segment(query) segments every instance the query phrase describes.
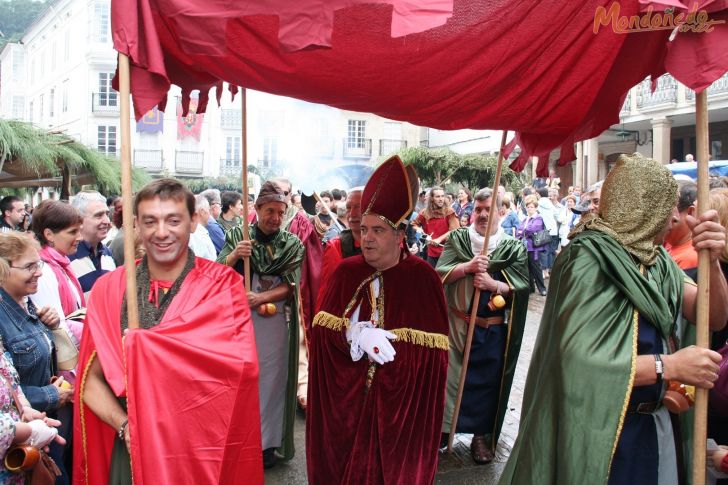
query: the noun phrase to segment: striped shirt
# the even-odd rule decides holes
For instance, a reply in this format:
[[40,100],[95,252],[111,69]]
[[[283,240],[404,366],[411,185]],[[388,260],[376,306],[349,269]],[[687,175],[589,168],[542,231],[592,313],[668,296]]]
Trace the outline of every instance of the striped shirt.
[[95,254],[91,251],[90,245],[85,241],[81,241],[78,246],[77,253],[68,257],[71,261],[71,269],[78,279],[84,293],[84,297],[87,299],[92,288],[98,278],[109,271],[113,271],[116,267],[110,250],[100,242],[97,246]]

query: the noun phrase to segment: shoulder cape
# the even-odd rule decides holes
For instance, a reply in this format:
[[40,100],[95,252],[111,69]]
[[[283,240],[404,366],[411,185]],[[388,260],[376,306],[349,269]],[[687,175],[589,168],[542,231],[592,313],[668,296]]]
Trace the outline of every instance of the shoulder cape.
[[682,272],[663,249],[655,264],[643,270],[615,240],[598,231],[585,231],[575,237],[557,258],[551,277],[551,284],[529,370],[524,394],[519,435],[499,484],[521,484],[607,483],[612,459],[620,435],[636,372],[638,318],[639,313],[666,337],[674,332],[681,313],[683,290]]
[[166,483],[235,483],[242,475],[251,483],[263,483],[258,392],[258,366],[252,322],[240,276],[230,269],[197,257],[195,266],[187,276],[161,322],[151,329],[130,330],[122,342],[120,327],[120,315],[125,286],[125,272],[123,267],[101,277],[96,283],[90,297],[79,359],[80,383],[76,389],[74,412],[74,484],[108,484],[111,452],[116,431],[96,417],[84,402],[87,371],[94,358],[99,359],[106,379],[115,396],[127,396],[133,478],[136,485],[156,485]]
[[[498,410],[491,441],[491,449],[495,450],[504,418],[522,341],[528,305],[529,288],[528,257],[524,244],[510,236],[504,235],[489,259],[489,271],[494,272],[502,271],[512,292],[506,316],[508,327],[508,333]],[[443,432],[449,432],[462,366],[462,361],[469,321],[463,320],[450,309],[454,308],[463,313],[468,314],[474,294],[473,279],[471,275],[452,284],[445,285],[445,293],[448,305],[448,316],[450,320],[450,360],[448,370],[448,382]],[[443,281],[458,264],[468,262],[475,256],[472,250],[468,228],[461,228],[451,232],[438,263],[436,270]]]
[[308,482],[313,485],[348,484],[392,484],[433,483],[435,477],[447,371],[448,323],[442,287],[434,270],[418,257],[408,257],[392,268],[381,273],[384,298],[384,327],[399,336],[393,345],[397,353],[393,362],[373,367],[371,387],[366,388],[370,367],[367,357],[353,363],[345,335],[351,313],[361,303],[363,316],[372,313],[366,294],[371,280],[378,274],[360,255],[342,260],[327,286],[321,308],[315,319],[311,334],[307,428],[307,454]]
[[[279,452],[285,461],[293,458],[295,451],[293,435],[296,409],[296,397],[298,368],[299,330],[299,285],[301,278],[301,269],[305,256],[304,246],[296,235],[281,229],[278,234],[270,244],[254,244],[251,259],[251,271],[261,274],[270,275],[277,275],[293,288],[288,304],[292,310],[290,310],[288,375],[285,400],[284,427],[283,441]],[[218,257],[218,262],[224,264],[227,256],[243,238],[242,226],[237,226],[226,233],[225,244]],[[238,261],[234,267],[239,273],[243,273],[243,261]],[[254,240],[257,226],[249,226],[250,238]]]

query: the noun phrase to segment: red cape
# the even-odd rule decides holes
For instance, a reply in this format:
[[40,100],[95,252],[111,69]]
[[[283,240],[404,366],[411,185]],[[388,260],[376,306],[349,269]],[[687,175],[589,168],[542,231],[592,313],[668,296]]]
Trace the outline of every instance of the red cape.
[[[410,332],[420,337],[392,342],[397,353],[394,361],[377,368],[370,389],[365,390],[369,361],[365,358],[353,363],[345,337],[346,327],[334,328],[361,283],[374,273],[374,269],[365,263],[362,255],[344,259],[334,273],[323,298],[321,310],[315,320],[311,335],[306,445],[309,484],[314,485],[347,484],[424,484],[434,482],[443,414],[447,366],[447,336],[449,327],[442,285],[434,270],[418,257],[408,257],[393,268],[383,271],[384,323],[387,330]],[[372,312],[367,298],[360,294],[357,303],[361,302],[363,319]]]
[[301,282],[300,286],[304,328],[309,331],[316,307],[316,301],[318,296],[323,248],[320,240],[315,232],[313,225],[307,217],[299,211],[294,217],[286,230],[292,233],[298,237],[304,245],[306,259],[301,269]]
[[100,278],[95,285],[90,297],[79,362],[82,377],[76,389],[74,428],[74,484],[107,484],[115,430],[100,420],[83,402],[86,372],[94,357],[99,358],[107,381],[116,396],[127,396],[134,485],[155,485],[181,483],[218,484],[237,483],[242,476],[247,483],[263,483],[258,390],[258,365],[251,317],[240,276],[229,268],[197,257],[195,266],[188,275],[159,325],[147,330],[131,330],[122,342],[120,335],[120,314],[125,285],[125,270],[121,268]]

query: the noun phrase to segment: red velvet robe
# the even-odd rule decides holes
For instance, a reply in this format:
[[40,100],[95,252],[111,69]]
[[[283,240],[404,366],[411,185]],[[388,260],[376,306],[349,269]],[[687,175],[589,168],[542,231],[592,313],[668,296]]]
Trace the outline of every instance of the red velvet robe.
[[99,358],[107,381],[115,396],[127,396],[133,478],[135,485],[154,485],[182,483],[219,484],[238,483],[243,476],[246,483],[263,484],[258,391],[258,366],[252,322],[241,277],[230,268],[196,257],[195,266],[187,276],[160,323],[151,329],[130,330],[122,342],[120,331],[121,304],[125,288],[125,270],[120,268],[101,277],[96,283],[90,296],[79,361],[80,385],[76,387],[74,429],[74,483],[97,485],[108,483],[111,452],[116,431],[96,417],[84,402],[84,388],[87,370],[94,358]]
[[314,229],[313,225],[303,213],[299,212],[294,217],[286,230],[296,235],[304,245],[306,258],[301,270],[300,300],[302,305],[304,330],[310,330],[312,320],[314,315],[319,288],[322,255],[323,249],[320,241]]
[[[335,271],[324,295],[321,310],[316,316],[312,330],[306,443],[309,484],[314,485],[347,484],[424,484],[433,482],[437,471],[438,451],[443,414],[448,354],[447,344],[448,323],[443,289],[437,274],[427,263],[416,257],[408,257],[392,268],[383,272],[381,290],[384,294],[384,328],[403,334],[393,345],[397,353],[393,362],[377,367],[370,388],[366,388],[369,360],[365,357],[356,362],[352,362],[345,334],[348,321],[336,317],[348,317],[361,302],[360,319],[370,318],[371,312],[367,284],[357,295],[357,287],[376,271],[364,262],[362,255],[344,259]],[[349,305],[356,293],[356,301]]]

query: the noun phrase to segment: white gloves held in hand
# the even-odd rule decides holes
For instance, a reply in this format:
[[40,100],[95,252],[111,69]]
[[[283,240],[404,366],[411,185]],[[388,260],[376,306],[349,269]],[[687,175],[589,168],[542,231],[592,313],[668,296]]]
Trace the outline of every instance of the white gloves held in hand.
[[353,361],[359,361],[365,352],[370,360],[381,365],[394,360],[396,352],[389,341],[398,339],[396,335],[386,330],[375,328],[372,322],[367,321],[365,322],[359,322],[350,327],[347,333],[347,337],[351,342],[351,347],[350,352]]
[[43,420],[37,419],[27,423],[31,430],[31,436],[22,444],[28,444],[40,448],[44,448],[50,444],[58,434],[58,432],[56,428],[48,426]]

